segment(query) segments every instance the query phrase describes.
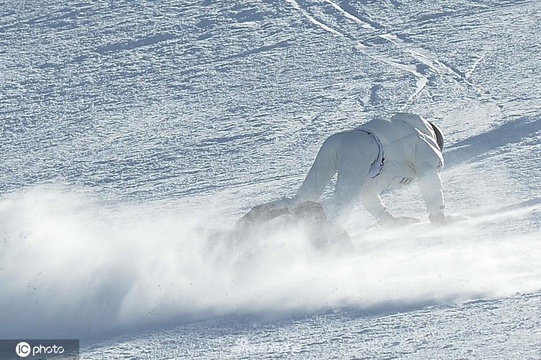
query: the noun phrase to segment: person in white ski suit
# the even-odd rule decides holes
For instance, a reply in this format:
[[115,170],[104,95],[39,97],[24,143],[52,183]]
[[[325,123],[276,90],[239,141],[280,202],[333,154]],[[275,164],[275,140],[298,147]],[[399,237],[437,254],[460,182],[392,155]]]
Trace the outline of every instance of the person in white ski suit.
[[284,198],[273,203],[273,207],[286,207],[291,209],[298,205],[308,201],[318,202],[326,186],[337,173],[337,178],[334,192],[331,198],[322,202],[323,209],[329,219],[338,220],[348,213],[359,199],[370,214],[383,224],[401,224],[419,221],[413,218],[392,216],[383,204],[380,195],[383,190],[396,188],[410,184],[413,180],[417,180],[431,223],[446,223],[445,209],[440,172],[444,164],[442,152],[443,140],[440,129],[418,115],[406,113],[398,113],[388,120],[374,119],[352,130],[337,133],[326,139],[321,147],[313,164],[300,188],[293,198]]

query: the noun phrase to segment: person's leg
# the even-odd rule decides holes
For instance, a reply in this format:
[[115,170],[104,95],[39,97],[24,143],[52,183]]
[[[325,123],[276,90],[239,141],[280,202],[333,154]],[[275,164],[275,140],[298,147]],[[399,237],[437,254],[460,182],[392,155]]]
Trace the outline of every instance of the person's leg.
[[371,165],[378,157],[379,151],[379,147],[376,141],[372,135],[362,132],[356,131],[352,131],[343,136],[338,151],[337,173],[338,173],[335,191],[326,208],[329,218],[338,219],[351,210],[358,199],[363,185],[367,178]]
[[294,201],[295,205],[307,201],[318,201],[323,193],[326,186],[337,172],[338,160],[337,150],[341,141],[340,140],[344,133],[338,133],[327,138],[321,147],[314,162],[301,186],[294,197]]

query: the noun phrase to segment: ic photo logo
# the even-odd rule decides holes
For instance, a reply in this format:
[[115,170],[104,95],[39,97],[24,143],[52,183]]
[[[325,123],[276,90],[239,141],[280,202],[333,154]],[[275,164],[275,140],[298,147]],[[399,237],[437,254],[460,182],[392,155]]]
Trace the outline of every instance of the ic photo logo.
[[[32,356],[41,355],[54,355],[63,354],[66,350],[61,346],[54,345],[50,346],[45,346],[41,344],[38,346],[34,346],[31,348]],[[29,354],[31,352],[26,350],[30,347],[28,343],[22,342],[18,344],[16,350],[17,354],[21,357],[27,357]],[[22,355],[18,353],[21,351]]]
[[9,359],[23,359],[27,360],[34,359],[49,359],[78,360],[80,347],[79,340],[73,339],[0,339],[0,360]]
[[19,342],[16,346],[16,347],[15,351],[18,356],[22,358],[26,358],[31,352],[31,346],[26,342]]
[[[78,351],[79,345],[78,341],[66,340],[32,340],[31,342],[23,341],[17,341],[15,345],[15,353],[20,358],[27,358],[31,359],[38,358],[43,359],[44,357],[48,359],[53,359],[60,356],[63,359],[78,359]],[[1,355],[0,359],[4,359]]]

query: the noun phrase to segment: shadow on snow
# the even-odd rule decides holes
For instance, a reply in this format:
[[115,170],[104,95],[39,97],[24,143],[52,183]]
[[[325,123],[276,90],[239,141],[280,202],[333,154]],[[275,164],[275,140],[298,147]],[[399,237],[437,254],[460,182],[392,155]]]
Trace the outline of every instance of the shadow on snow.
[[517,144],[527,139],[533,135],[541,132],[541,114],[534,117],[521,118],[507,122],[498,127],[478,135],[476,135],[451,145],[444,154],[446,163],[446,168],[451,168],[474,160],[478,160],[478,157],[485,157],[487,153],[500,147],[511,144]]

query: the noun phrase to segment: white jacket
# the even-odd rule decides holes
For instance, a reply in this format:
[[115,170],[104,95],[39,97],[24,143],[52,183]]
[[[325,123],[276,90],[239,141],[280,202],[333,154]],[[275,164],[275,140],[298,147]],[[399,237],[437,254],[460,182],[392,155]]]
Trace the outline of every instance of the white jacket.
[[365,180],[361,193],[361,200],[369,212],[378,218],[381,217],[380,212],[385,210],[379,195],[383,190],[396,188],[410,184],[413,180],[418,179],[418,184],[429,214],[435,214],[444,210],[444,204],[440,172],[444,164],[444,159],[436,141],[436,135],[431,125],[418,115],[401,113],[394,116],[388,121],[384,120],[373,120],[362,126],[372,130],[382,143],[384,154],[384,164],[380,173],[377,177]]
[[[359,199],[370,213],[378,219],[384,219],[390,216],[381,200],[380,195],[383,190],[396,188],[410,184],[413,180],[418,179],[418,183],[429,214],[443,213],[444,204],[440,172],[444,162],[442,153],[437,143],[436,134],[430,123],[416,114],[398,113],[389,120],[375,119],[353,130],[334,134],[324,142],[300,189],[287,205],[294,206],[308,200],[318,201],[327,185],[336,173],[337,181],[332,197],[322,203],[327,214],[331,219],[337,219],[349,211]],[[381,156],[384,164],[380,167]]]

